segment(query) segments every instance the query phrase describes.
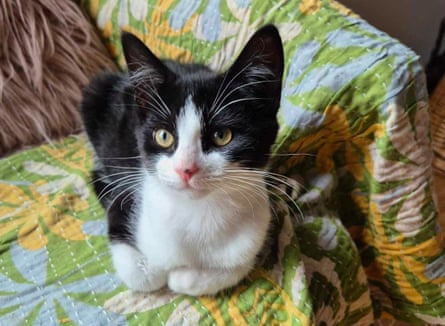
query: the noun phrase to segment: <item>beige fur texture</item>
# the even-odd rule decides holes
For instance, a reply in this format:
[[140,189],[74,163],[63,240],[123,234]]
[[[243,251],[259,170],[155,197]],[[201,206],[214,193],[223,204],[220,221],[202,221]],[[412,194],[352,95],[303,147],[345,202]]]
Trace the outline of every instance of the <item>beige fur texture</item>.
[[81,97],[81,90],[95,74],[102,70],[116,70],[115,66],[95,31],[93,26],[83,13],[75,0],[0,0],[0,156],[4,156],[23,147],[62,137],[81,129],[78,108]]

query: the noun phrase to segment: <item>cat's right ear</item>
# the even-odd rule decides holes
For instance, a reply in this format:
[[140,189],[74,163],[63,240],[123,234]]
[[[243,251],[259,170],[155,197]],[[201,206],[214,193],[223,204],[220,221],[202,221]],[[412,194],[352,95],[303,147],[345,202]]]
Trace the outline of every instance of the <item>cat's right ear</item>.
[[132,79],[140,79],[145,81],[149,81],[154,85],[158,85],[167,82],[170,77],[172,77],[172,73],[162,62],[159,58],[157,58],[143,42],[133,34],[124,31],[121,35],[121,42],[127,66],[128,71]]

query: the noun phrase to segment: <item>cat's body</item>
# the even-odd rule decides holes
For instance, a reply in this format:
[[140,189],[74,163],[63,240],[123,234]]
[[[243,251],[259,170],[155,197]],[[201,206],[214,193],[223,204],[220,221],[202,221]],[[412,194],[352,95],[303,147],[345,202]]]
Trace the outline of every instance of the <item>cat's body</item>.
[[152,291],[167,285],[174,291],[193,295],[212,294],[236,284],[252,269],[261,253],[271,222],[271,212],[264,172],[270,149],[277,132],[276,114],[280,98],[283,57],[280,39],[275,28],[268,26],[255,34],[232,67],[223,75],[200,65],[184,65],[168,61],[162,63],[134,37],[125,33],[123,44],[130,74],[105,74],[97,78],[84,93],[82,115],[86,129],[97,156],[93,177],[96,192],[108,215],[110,244],[114,265],[118,274],[132,290]]

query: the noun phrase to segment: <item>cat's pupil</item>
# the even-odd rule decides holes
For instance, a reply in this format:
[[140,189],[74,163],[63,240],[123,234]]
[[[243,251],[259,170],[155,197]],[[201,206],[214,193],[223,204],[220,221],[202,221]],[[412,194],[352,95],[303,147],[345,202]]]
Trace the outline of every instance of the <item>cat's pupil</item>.
[[224,132],[221,130],[219,130],[215,132],[215,138],[219,139],[223,139],[224,137]]

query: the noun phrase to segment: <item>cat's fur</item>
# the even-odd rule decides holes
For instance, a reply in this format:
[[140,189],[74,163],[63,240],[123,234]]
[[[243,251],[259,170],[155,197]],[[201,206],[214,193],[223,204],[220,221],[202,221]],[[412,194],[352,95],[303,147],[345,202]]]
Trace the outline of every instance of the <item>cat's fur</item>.
[[[280,37],[275,27],[268,25],[254,34],[232,66],[224,73],[214,72],[201,65],[161,61],[133,35],[125,33],[121,36],[129,74],[103,74],[94,80],[85,91],[81,111],[86,131],[97,155],[93,175],[95,190],[108,215],[110,245],[114,266],[119,276],[129,288],[139,291],[153,291],[166,285],[174,291],[192,295],[214,294],[239,282],[254,266],[265,242],[271,222],[271,210],[266,186],[264,169],[278,129],[276,114],[279,107],[283,69],[283,51]],[[162,148],[155,135],[162,129],[169,131],[175,140],[169,148]],[[229,134],[228,129],[232,132],[232,139],[224,146],[217,146],[215,140]]]

